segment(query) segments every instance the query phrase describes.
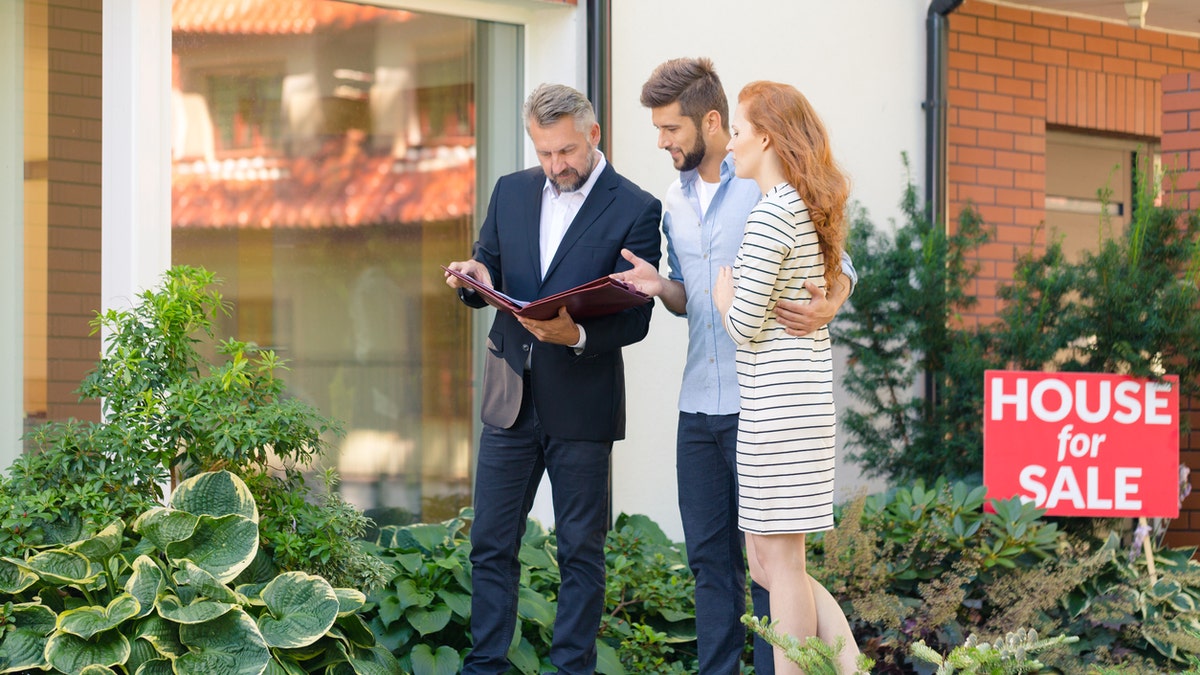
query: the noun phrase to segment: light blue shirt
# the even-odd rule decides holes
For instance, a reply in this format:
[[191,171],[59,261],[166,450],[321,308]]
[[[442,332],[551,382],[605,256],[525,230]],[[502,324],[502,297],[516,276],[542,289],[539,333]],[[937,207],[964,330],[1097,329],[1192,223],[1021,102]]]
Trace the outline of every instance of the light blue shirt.
[[[725,330],[719,313],[711,298],[720,267],[734,265],[748,216],[762,196],[756,181],[735,177],[731,154],[721,164],[719,187],[702,219],[697,183],[700,179],[697,170],[686,171],[669,187],[663,203],[663,228],[668,248],[669,279],[683,283],[687,294],[686,311],[689,335],[685,367],[678,408],[683,412],[715,415],[738,414],[740,406],[735,360],[736,346]],[[842,260],[843,270],[853,285],[857,278],[849,256],[843,253]]]

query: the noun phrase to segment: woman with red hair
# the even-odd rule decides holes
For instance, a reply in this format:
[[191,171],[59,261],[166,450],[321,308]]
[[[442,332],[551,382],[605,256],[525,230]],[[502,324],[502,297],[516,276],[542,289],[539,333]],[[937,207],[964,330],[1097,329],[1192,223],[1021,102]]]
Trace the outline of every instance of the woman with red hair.
[[[818,634],[822,622],[846,623],[838,608],[818,607],[806,568],[805,534],[833,529],[835,419],[830,338],[826,326],[799,338],[788,334],[775,315],[775,303],[782,299],[806,301],[811,295],[804,285],[809,280],[831,292],[839,277],[846,229],[847,178],[834,160],[825,127],[805,97],[791,85],[763,81],[750,83],[739,94],[729,145],[738,177],[754,179],[765,195],[749,216],[734,268],[722,267],[713,296],[729,334],[738,345],[737,365],[741,402],[737,444],[739,496],[739,526],[745,533],[752,578],[770,591],[770,617],[780,622],[780,629],[802,640]],[[775,657],[776,675],[801,672],[777,647]],[[843,651],[843,668],[857,651],[851,641]]]

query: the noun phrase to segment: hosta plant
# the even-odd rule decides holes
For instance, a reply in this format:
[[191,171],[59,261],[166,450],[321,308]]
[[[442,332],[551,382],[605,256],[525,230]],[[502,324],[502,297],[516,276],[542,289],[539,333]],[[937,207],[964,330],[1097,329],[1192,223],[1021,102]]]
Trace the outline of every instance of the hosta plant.
[[151,675],[227,673],[231,675],[326,673],[400,673],[392,653],[379,646],[358,613],[366,599],[360,591],[334,588],[323,578],[298,571],[279,573],[260,556],[259,510],[245,483],[227,471],[201,473],[179,484],[168,506],[146,510],[129,525],[118,519],[92,537],[15,557],[0,558],[0,627],[0,673],[42,670],[64,673]]

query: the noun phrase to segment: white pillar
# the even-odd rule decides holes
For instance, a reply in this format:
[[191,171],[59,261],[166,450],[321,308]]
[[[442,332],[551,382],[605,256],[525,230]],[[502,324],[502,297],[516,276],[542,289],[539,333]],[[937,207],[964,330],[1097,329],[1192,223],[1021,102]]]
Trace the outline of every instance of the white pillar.
[[104,0],[103,9],[103,99],[101,304],[104,309],[130,307],[139,293],[154,286],[171,263],[170,141],[171,47],[171,3],[160,0]]
[[24,53],[24,2],[0,2],[0,470],[6,470],[21,452],[20,436],[23,432],[24,276],[24,106],[23,83]]

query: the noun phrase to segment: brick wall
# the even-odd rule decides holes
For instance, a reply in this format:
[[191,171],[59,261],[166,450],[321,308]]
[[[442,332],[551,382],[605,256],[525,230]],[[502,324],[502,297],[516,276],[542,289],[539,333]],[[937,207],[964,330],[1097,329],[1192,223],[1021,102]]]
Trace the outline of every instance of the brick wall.
[[[1188,73],[1176,73],[1165,75],[1162,80],[1162,143],[1163,167],[1177,172],[1174,183],[1168,183],[1169,192],[1164,196],[1170,205],[1189,210],[1200,210],[1200,68]],[[1190,424],[1190,432],[1180,435],[1181,461],[1194,470],[1192,478],[1193,494],[1183,505],[1184,513],[1173,523],[1167,538],[1169,544],[1179,546],[1200,546],[1200,399],[1181,400],[1181,414]]]
[[994,317],[996,285],[1012,279],[1015,251],[1044,246],[1045,136],[1047,124],[1154,139],[1162,135],[1162,79],[1167,74],[1200,70],[1200,39],[1133,28],[1121,25],[995,5],[979,0],[967,0],[949,18],[948,195],[952,217],[970,200],[995,230],[996,239],[979,250],[981,270],[973,292],[981,299],[968,323]]
[[49,92],[48,147],[48,324],[48,418],[99,419],[97,403],[80,404],[75,392],[85,374],[94,367],[100,351],[99,337],[90,336],[89,322],[100,307],[101,195],[101,140],[102,0],[49,0],[48,4],[48,88]]

